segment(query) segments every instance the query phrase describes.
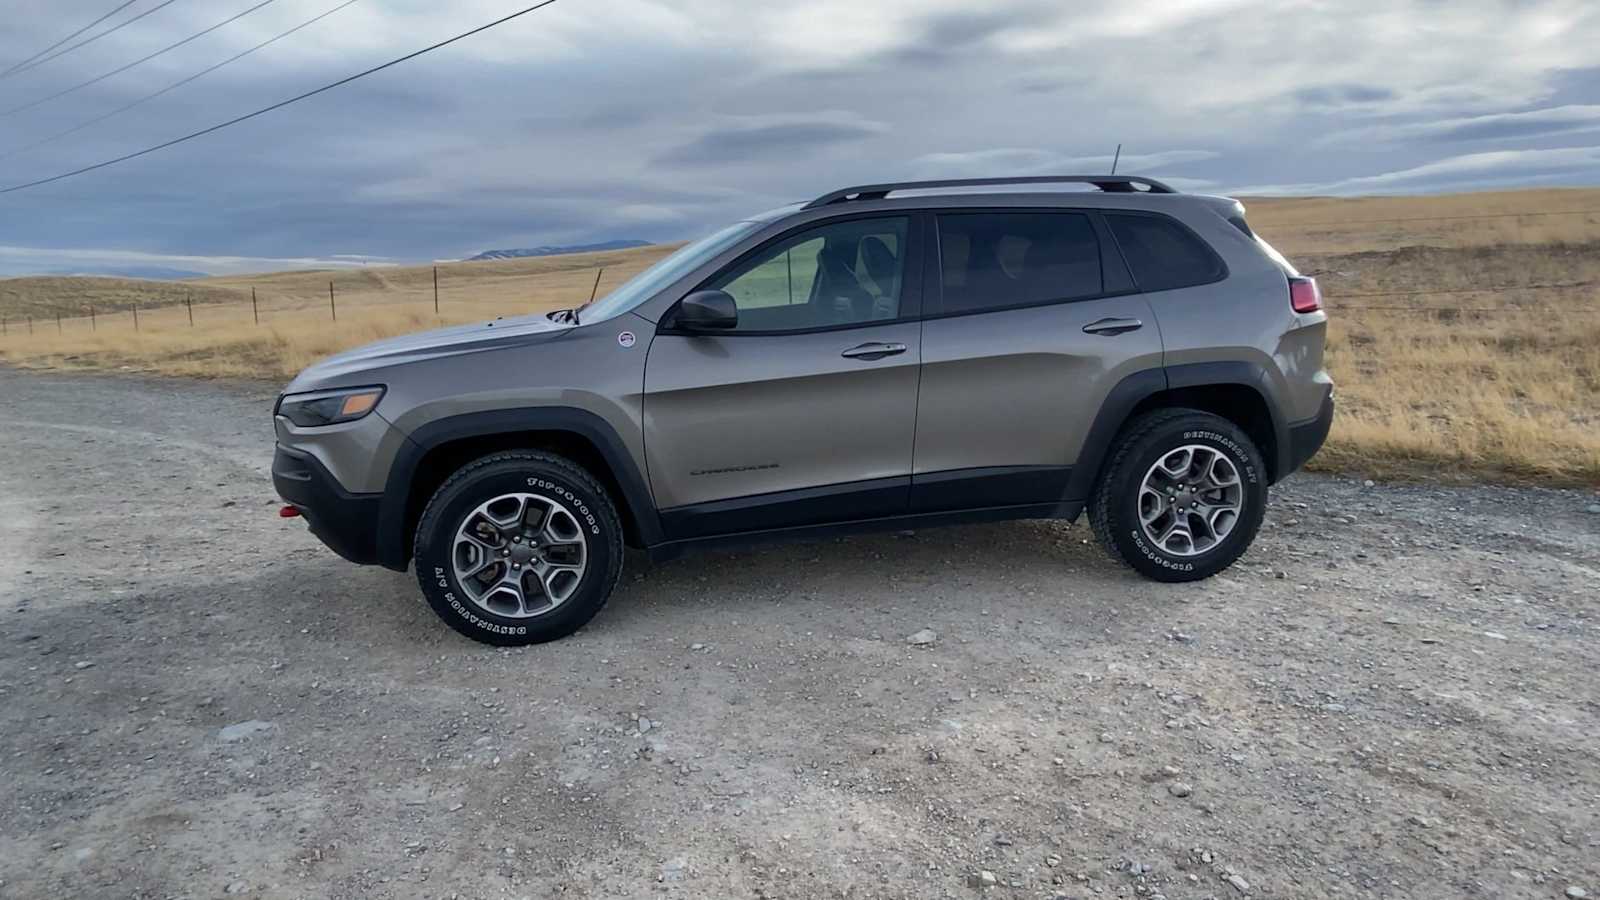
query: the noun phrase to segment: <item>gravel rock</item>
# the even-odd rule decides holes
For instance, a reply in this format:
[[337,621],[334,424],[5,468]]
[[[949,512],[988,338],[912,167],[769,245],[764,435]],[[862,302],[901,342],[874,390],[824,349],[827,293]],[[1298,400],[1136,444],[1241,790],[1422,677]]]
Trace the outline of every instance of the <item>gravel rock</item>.
[[241,880],[229,883],[224,889],[225,894],[233,895],[245,893],[249,890],[249,886],[247,882]]
[[1168,790],[1171,795],[1178,798],[1186,798],[1192,795],[1193,791],[1193,787],[1189,784],[1184,782],[1173,782],[1168,786]]
[[1576,886],[1568,886],[1565,890],[1565,896],[1574,900],[1583,900],[1589,896],[1584,888]]
[[915,646],[928,646],[933,644],[937,641],[938,635],[933,629],[925,628],[912,634],[906,638],[906,642],[910,645]]
[[998,885],[998,880],[996,876],[992,871],[985,870],[968,875],[968,883],[970,887],[977,888],[990,888]]
[[1226,882],[1236,889],[1239,893],[1248,893],[1250,889],[1249,883],[1243,878],[1236,874],[1230,874],[1225,877]]
[[220,740],[231,743],[247,740],[257,735],[275,730],[277,726],[271,722],[259,720],[249,720],[224,727],[218,731],[218,736]]
[[1600,504],[1591,504],[1586,507],[1586,513],[1597,515],[1600,515]]
[[93,667],[95,663],[91,661],[78,661],[73,664],[75,669],[82,670]]

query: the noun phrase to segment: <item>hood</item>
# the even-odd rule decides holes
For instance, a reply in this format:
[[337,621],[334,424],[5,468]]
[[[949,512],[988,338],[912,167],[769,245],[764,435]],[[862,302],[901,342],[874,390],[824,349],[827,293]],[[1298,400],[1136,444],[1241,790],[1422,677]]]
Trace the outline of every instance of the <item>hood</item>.
[[420,361],[502,348],[535,340],[550,339],[572,329],[572,324],[553,321],[543,314],[532,314],[409,334],[372,343],[328,357],[303,370],[284,390],[288,393],[357,385],[364,373]]

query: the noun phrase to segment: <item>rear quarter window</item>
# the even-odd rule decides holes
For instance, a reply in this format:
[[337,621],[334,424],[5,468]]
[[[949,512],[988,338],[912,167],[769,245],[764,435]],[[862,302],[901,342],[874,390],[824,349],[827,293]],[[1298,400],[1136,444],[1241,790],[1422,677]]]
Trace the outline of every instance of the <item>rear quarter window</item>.
[[1212,283],[1224,277],[1225,269],[1221,260],[1213,250],[1185,227],[1164,216],[1110,213],[1104,217],[1117,241],[1139,289],[1146,292],[1167,290]]

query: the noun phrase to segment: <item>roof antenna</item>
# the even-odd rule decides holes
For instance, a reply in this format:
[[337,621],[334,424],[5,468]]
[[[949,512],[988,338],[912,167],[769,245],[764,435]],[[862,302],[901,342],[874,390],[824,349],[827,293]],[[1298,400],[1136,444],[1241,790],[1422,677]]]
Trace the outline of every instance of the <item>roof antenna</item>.
[[1115,175],[1117,170],[1120,159],[1120,154],[1122,149],[1122,145],[1120,142],[1116,148],[1112,168],[1111,166],[1110,174]]

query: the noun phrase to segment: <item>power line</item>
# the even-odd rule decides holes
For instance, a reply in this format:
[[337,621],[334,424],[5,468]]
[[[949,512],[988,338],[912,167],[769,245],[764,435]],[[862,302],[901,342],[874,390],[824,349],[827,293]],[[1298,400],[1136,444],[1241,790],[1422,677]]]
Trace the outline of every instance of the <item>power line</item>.
[[271,38],[152,93],[143,96],[113,110],[87,120],[77,125],[30,144],[0,153],[0,159],[6,159],[39,147],[75,133],[125,112],[226,66],[297,32],[353,4],[359,0],[347,0],[336,6]]
[[5,110],[0,112],[0,117],[6,117],[38,106],[105,80],[189,43],[268,5],[276,0],[263,0],[261,2],[212,26],[134,61],[93,78],[34,101]]
[[128,26],[154,13],[171,4],[174,0],[165,0],[156,6],[93,36],[56,52],[15,68],[3,74],[0,78],[5,78],[31,70]]
[[0,73],[0,79],[11,73],[68,42],[136,2],[136,0],[126,0],[120,5],[93,21],[31,56],[11,65]]
[[0,189],[0,194],[6,194],[62,180],[130,160],[209,134],[254,118],[341,86],[490,29],[552,4],[557,0],[542,0],[540,2],[504,17],[421,49],[315,89],[255,111],[166,142],[115,158],[49,177],[19,184]]

